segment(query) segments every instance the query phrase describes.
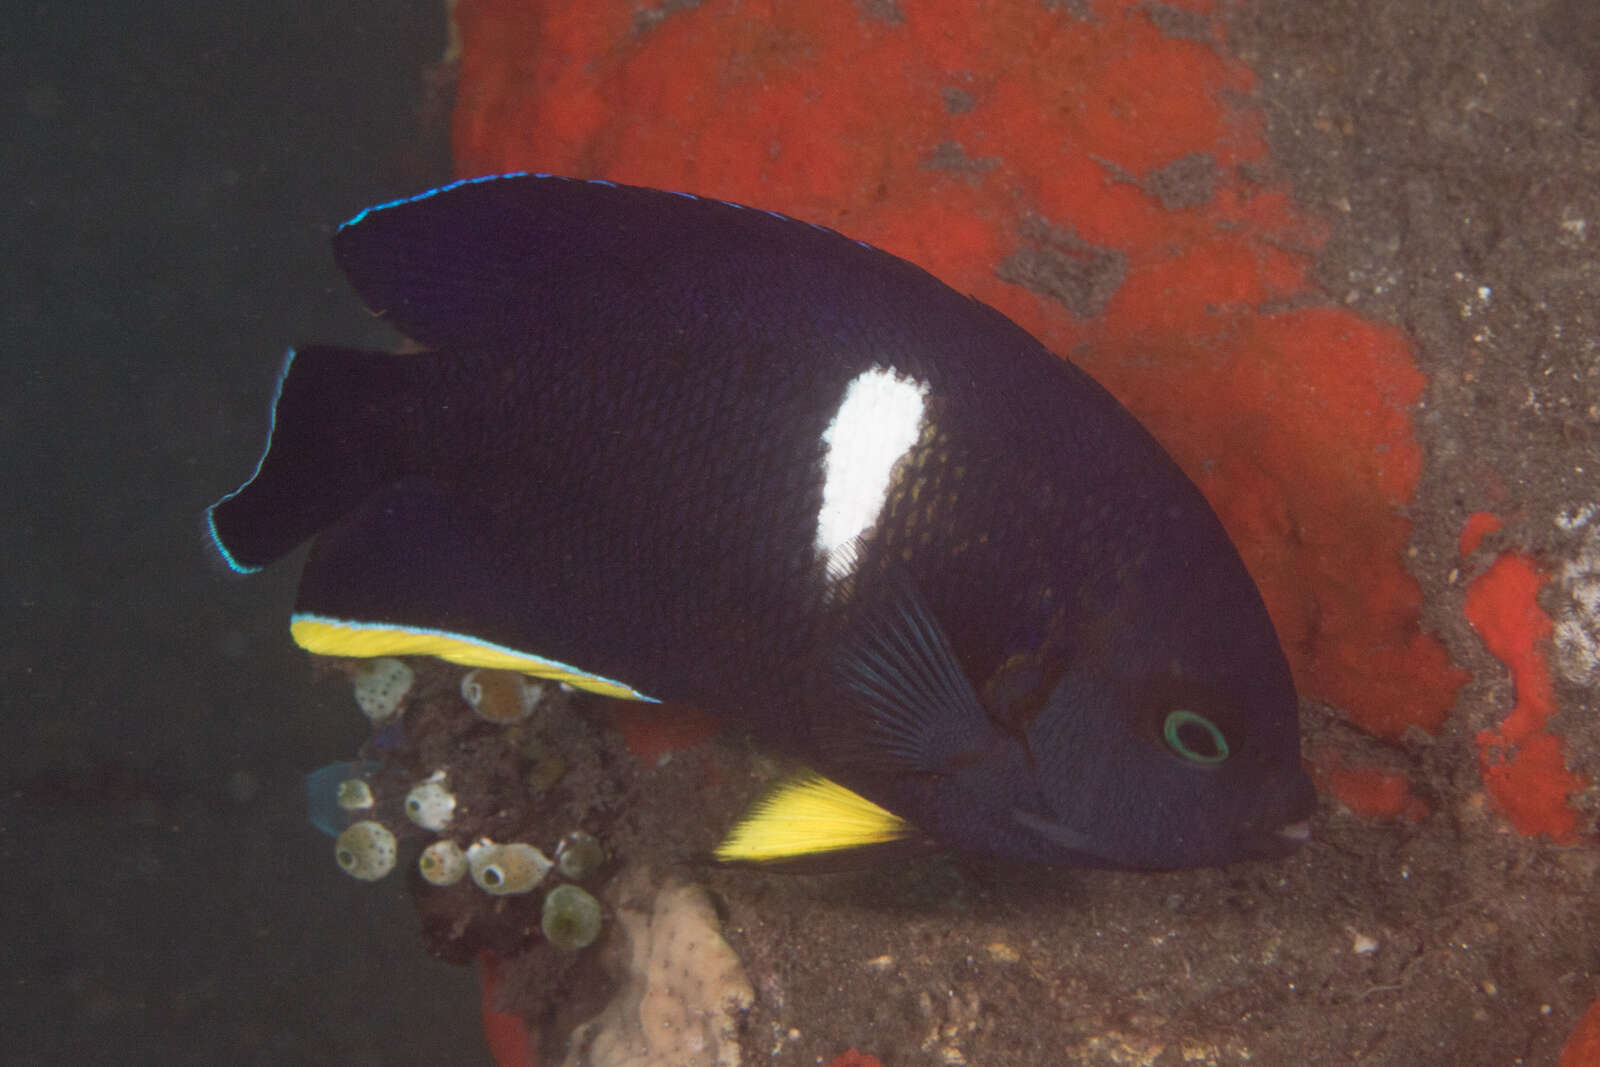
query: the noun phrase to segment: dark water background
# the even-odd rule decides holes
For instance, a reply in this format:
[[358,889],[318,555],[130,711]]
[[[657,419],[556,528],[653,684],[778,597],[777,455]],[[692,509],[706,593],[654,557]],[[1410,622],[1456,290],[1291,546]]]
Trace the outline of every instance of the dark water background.
[[4,1062],[11,1064],[484,1063],[472,974],[425,957],[401,880],[359,886],[334,868],[330,842],[307,826],[299,785],[306,770],[352,752],[365,727],[345,688],[315,680],[285,631],[296,568],[283,566],[250,582],[227,581],[207,566],[199,528],[202,508],[247,475],[262,443],[271,381],[286,345],[306,340],[384,343],[335,270],[326,245],[329,227],[363,205],[434,183],[448,170],[444,138],[422,130],[423,71],[444,48],[443,5],[387,0],[294,4],[22,3],[6,9],[0,54],[4,107],[0,423],[7,475],[0,590],[3,612],[4,802],[0,838],[5,933]]

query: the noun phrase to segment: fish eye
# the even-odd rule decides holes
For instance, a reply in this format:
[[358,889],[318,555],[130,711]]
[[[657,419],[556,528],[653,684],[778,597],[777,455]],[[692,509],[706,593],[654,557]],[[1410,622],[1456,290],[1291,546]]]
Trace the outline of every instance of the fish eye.
[[1228,759],[1230,752],[1225,735],[1211,720],[1197,713],[1184,709],[1175,709],[1168,714],[1164,722],[1163,737],[1170,749],[1187,760],[1203,764],[1218,764]]

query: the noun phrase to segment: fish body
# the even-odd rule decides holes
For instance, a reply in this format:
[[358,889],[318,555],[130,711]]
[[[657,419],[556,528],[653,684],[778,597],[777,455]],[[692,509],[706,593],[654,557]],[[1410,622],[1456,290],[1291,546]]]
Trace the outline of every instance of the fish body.
[[[477,666],[510,667],[617,696],[697,704],[815,768],[840,796],[865,803],[874,831],[724,856],[766,860],[928,842],[1007,859],[1164,869],[1284,854],[1300,840],[1315,799],[1299,762],[1296,698],[1283,654],[1256,589],[1209,505],[1166,453],[1103,388],[999,314],[902,260],[819,227],[759,210],[681,194],[545,176],[512,175],[467,181],[364,211],[338,230],[334,253],[362,299],[425,350],[401,356],[319,346],[292,353],[280,382],[269,445],[251,480],[210,509],[210,528],[223,559],[237,571],[257,569],[312,538],[291,630],[305,648],[333,655],[433,654]],[[807,787],[779,793],[745,825],[758,838],[792,812]]]

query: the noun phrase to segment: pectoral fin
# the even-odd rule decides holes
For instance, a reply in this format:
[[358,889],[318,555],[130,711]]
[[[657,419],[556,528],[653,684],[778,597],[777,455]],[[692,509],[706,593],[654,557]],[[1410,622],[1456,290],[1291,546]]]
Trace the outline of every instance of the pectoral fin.
[[991,743],[995,732],[968,678],[955,658],[943,629],[908,579],[897,577],[887,580],[868,606],[856,608],[833,661],[834,707],[826,709],[819,737],[829,764],[846,767],[873,780],[888,776],[950,774]]

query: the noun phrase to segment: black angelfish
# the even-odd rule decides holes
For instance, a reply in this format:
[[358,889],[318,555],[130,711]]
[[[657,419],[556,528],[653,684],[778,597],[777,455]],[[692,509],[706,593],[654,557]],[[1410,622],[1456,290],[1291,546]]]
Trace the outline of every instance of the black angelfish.
[[616,696],[697,704],[817,769],[762,801],[718,851],[724,860],[765,862],[934,843],[972,853],[1056,863],[1166,869],[1285,854],[1305,838],[1315,796],[1299,761],[1296,691],[1261,598],[1211,508],[1163,450],[1101,387],[1000,314],[901,260],[818,226],[712,199],[552,176],[511,175],[465,181],[364,211],[338,229],[334,252],[362,299],[427,351],[398,355],[316,346],[292,353],[279,386],[271,438],[253,477],[208,512],[216,547],[234,570],[253,571],[315,536],[290,630],[306,650],[334,656],[429,654],[464,664],[514,668]]

